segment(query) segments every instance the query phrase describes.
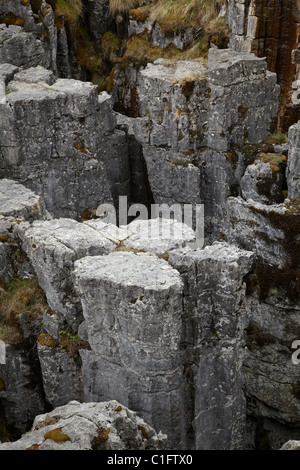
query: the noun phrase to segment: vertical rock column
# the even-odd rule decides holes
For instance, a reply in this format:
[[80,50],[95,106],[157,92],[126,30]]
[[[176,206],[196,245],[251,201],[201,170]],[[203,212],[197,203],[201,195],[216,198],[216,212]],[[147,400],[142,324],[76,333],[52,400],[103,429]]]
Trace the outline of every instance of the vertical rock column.
[[182,273],[185,285],[184,296],[184,323],[182,339],[183,362],[190,401],[186,420],[190,420],[189,436],[194,440],[193,448],[200,450],[242,449],[243,435],[245,428],[245,400],[243,394],[243,381],[242,366],[244,354],[244,330],[246,326],[245,289],[243,278],[251,268],[253,253],[222,243],[217,243],[202,250],[183,252],[179,250],[170,254],[169,262]]
[[290,127],[288,136],[289,138],[289,148],[287,170],[286,175],[287,177],[288,197],[295,198],[300,198],[300,135],[300,120],[296,124]]
[[104,257],[86,257],[75,263],[74,279],[77,290],[81,298],[91,351],[81,351],[83,377],[85,386],[85,401],[115,399],[137,412],[158,431],[168,434],[168,444],[170,448],[185,448],[184,435],[184,398],[182,394],[182,377],[180,357],[180,343],[182,316],[182,292],[183,286],[179,273],[164,260],[150,254],[127,252],[114,252]]

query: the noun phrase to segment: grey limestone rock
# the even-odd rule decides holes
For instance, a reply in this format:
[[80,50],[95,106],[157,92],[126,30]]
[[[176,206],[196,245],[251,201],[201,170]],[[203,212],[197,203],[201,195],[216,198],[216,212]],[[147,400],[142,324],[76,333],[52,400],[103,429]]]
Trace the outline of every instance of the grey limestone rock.
[[[111,132],[111,119],[105,120],[105,114],[101,115],[101,104],[98,100],[96,87],[91,84],[74,80],[60,79],[50,86],[42,82],[32,84],[17,80],[9,83],[5,103],[1,105],[0,115],[1,127],[1,147],[3,156],[0,165],[0,174],[18,180],[40,195],[48,211],[55,217],[72,217],[80,220],[80,214],[88,209],[96,209],[101,202],[112,202],[110,186],[101,150],[101,140],[106,133]],[[24,81],[33,76],[35,72],[31,70],[25,74]],[[36,72],[41,72],[40,67]],[[51,73],[47,80],[51,79]]]
[[[257,159],[254,163],[248,166],[241,180],[241,195],[246,200],[250,199],[265,204],[271,204],[283,202],[283,192],[284,173],[280,171],[279,166],[275,165],[270,162],[264,161]],[[285,158],[284,156],[277,156],[278,160]]]
[[15,181],[8,179],[0,179],[0,214],[7,217],[14,218],[23,219],[28,221],[32,221],[38,219],[43,219],[47,216],[40,197],[32,191]]
[[54,219],[47,221],[35,221],[30,225],[22,224],[15,229],[22,242],[23,249],[26,253],[36,272],[40,285],[46,294],[49,305],[52,309],[65,319],[76,329],[82,320],[80,312],[81,308],[79,300],[73,291],[73,287],[71,276],[75,260],[85,256],[103,255],[109,253],[116,245],[99,232],[87,224],[83,224],[71,219]]
[[18,344],[17,346],[6,344],[5,349],[5,364],[0,364],[0,380],[1,384],[0,391],[0,398],[7,424],[18,436],[30,426],[36,415],[46,411],[45,403],[43,397],[43,390],[38,371],[38,360],[33,350],[30,354]]
[[182,427],[184,420],[182,405],[182,383],[180,369],[180,346],[182,303],[181,297],[183,285],[179,273],[164,260],[147,253],[115,252],[103,257],[90,257],[84,258],[75,263],[74,280],[78,295],[81,297],[91,351],[80,351],[83,364],[83,373],[87,401],[104,400],[109,396],[132,408],[156,429],[168,434],[168,445],[176,448],[184,446],[185,437]]
[[284,444],[281,448],[280,450],[300,450],[300,442],[296,440],[290,440]]
[[41,371],[43,386],[43,390],[47,401],[53,408],[64,405],[72,400],[77,400],[82,401],[84,397],[83,392],[83,386],[80,365],[75,354],[71,353],[61,347],[47,346],[42,340],[37,342],[37,347],[38,355]]
[[244,276],[250,271],[253,261],[253,253],[224,243],[216,243],[201,250],[176,250],[170,252],[169,263],[181,273],[184,284],[184,318],[182,338],[184,369],[187,379],[185,402],[187,406],[186,419],[194,431],[193,448],[202,450],[213,449],[243,449],[245,427],[245,400],[242,389],[244,379],[242,368],[245,351],[245,342],[244,329],[247,324],[246,307],[245,309],[246,291]]
[[[56,37],[57,33],[55,24],[54,13],[51,6],[43,0],[40,3],[37,8],[29,3],[26,5],[17,0],[10,0],[9,2],[2,0],[0,4],[0,14],[3,21],[0,27],[0,54],[1,62],[9,62],[17,66],[22,66],[26,68],[39,65],[56,70],[57,41]],[[15,19],[15,24],[10,25],[8,18]]]
[[183,61],[176,62],[159,59],[139,73],[138,87],[139,117],[135,119],[133,127],[136,138],[141,144],[148,172],[150,185],[155,203],[204,203],[206,208],[206,231],[209,240],[219,238],[224,230],[222,226],[228,197],[239,193],[241,179],[248,164],[249,150],[262,142],[273,129],[278,108],[279,89],[276,74],[268,72],[266,61],[250,54],[212,48],[209,52],[207,66],[197,62]]
[[300,142],[299,138],[300,134],[300,121],[289,128],[288,139],[289,137],[289,148],[288,155],[287,172],[286,174],[287,178],[288,192],[288,196],[292,198],[300,198]]
[[157,432],[151,427],[134,412],[114,400],[100,403],[82,403],[73,400],[64,406],[58,407],[48,413],[39,415],[35,419],[31,430],[15,442],[0,444],[0,450],[116,450],[163,450],[165,446],[166,436]]
[[55,77],[52,71],[40,66],[36,66],[38,67],[34,67],[23,70],[19,72],[14,75],[14,80],[27,83],[44,83],[48,85],[52,85],[55,81]]
[[136,220],[130,223],[127,228],[132,233],[123,241],[123,246],[136,250],[139,250],[168,256],[170,251],[179,248],[185,247],[196,242],[195,231],[189,226],[173,220],[156,218],[157,219],[145,220]]

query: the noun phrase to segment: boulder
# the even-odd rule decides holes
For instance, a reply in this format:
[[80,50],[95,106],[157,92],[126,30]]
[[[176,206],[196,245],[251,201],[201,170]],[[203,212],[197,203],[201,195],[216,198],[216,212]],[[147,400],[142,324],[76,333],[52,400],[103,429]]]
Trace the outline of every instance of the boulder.
[[137,414],[116,401],[112,400],[104,403],[81,403],[77,401],[72,401],[65,405],[57,408],[50,412],[36,417],[31,430],[15,442],[0,444],[0,450],[128,450],[163,450],[166,436],[157,432],[140,418]]

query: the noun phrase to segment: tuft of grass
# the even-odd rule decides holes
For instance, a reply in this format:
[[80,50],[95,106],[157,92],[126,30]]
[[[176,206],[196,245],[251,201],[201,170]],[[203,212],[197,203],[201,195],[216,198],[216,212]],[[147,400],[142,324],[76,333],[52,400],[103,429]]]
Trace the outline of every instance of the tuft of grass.
[[110,0],[109,3],[109,9],[112,16],[114,16],[118,14],[123,14],[128,12],[132,9],[136,8],[138,5],[138,1],[136,0]]
[[288,141],[287,135],[279,131],[277,132],[269,135],[265,140],[265,144],[272,145],[287,143]]
[[213,0],[160,0],[151,5],[150,20],[153,22],[157,21],[165,32],[169,32],[173,31],[175,26],[179,30],[183,30],[189,27],[197,29],[203,28],[206,32],[217,20],[220,8],[225,2],[225,0],[218,0],[218,4]]
[[22,335],[19,326],[19,315],[23,314],[25,321],[33,323],[37,321],[37,325],[41,325],[40,320],[44,312],[50,310],[43,291],[40,287],[35,277],[24,279],[17,275],[15,275],[10,278],[9,284],[0,288],[0,339],[11,344],[18,344],[22,339]]
[[119,50],[120,48],[121,42],[120,40],[114,32],[109,30],[103,35],[101,42],[102,58],[107,61],[112,63],[118,55]]
[[78,25],[83,13],[83,4],[82,0],[56,0],[54,8],[55,14],[57,16],[63,16],[70,29],[75,29]]

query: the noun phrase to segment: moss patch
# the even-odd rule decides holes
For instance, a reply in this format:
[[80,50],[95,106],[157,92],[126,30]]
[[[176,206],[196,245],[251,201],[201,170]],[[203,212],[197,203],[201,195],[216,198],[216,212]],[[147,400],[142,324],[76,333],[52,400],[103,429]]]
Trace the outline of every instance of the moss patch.
[[0,312],[1,316],[0,329],[0,339],[8,343],[16,345],[22,342],[22,333],[19,327],[19,315],[22,314],[25,321],[33,325],[32,329],[38,337],[40,333],[42,324],[41,323],[42,314],[46,311],[51,311],[47,303],[46,297],[39,285],[36,277],[24,279],[17,275],[15,275],[10,278],[9,284],[0,289]]
[[21,17],[14,14],[14,13],[10,13],[4,17],[1,17],[0,19],[0,23],[5,24],[8,26],[12,25],[23,26],[25,22],[24,18]]
[[50,439],[57,443],[58,444],[63,444],[68,441],[70,441],[70,437],[66,434],[61,431],[61,428],[57,428],[47,432],[44,436],[45,439]]

